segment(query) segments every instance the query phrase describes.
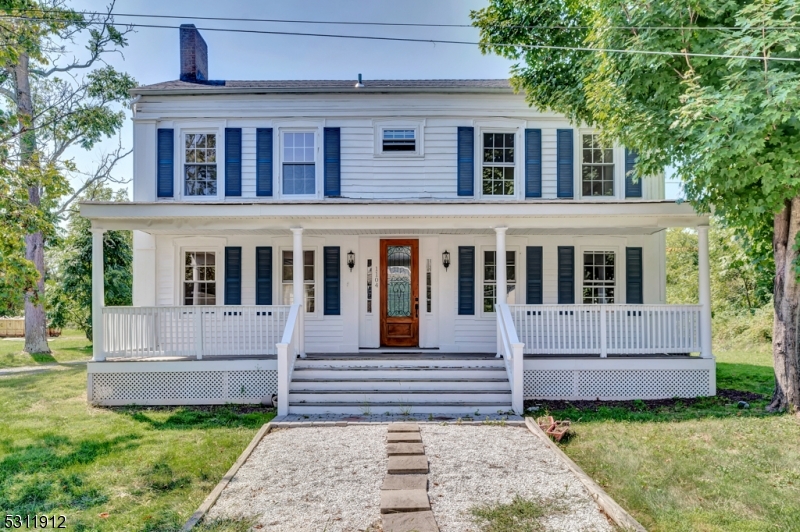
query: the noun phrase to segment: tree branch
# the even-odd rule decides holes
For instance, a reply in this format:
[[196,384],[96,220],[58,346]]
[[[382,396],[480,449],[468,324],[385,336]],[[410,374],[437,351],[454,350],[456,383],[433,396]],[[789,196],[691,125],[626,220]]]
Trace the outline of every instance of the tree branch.
[[70,197],[65,200],[59,208],[54,211],[54,214],[59,217],[70,208],[71,204],[78,198],[88,189],[94,185],[110,180],[121,182],[114,179],[111,175],[117,163],[133,152],[130,149],[124,152],[121,144],[114,152],[104,155],[101,162],[96,169],[83,184]]

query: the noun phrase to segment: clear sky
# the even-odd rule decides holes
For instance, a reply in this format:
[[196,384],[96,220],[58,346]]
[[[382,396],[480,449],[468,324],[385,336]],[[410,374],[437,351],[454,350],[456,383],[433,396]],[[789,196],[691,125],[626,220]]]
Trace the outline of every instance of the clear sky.
[[[354,79],[361,73],[366,79],[495,78],[507,78],[511,62],[496,56],[483,56],[475,46],[445,44],[339,39],[317,37],[237,33],[206,30],[201,28],[231,28],[312,33],[405,37],[409,38],[478,41],[478,31],[473,28],[437,28],[391,27],[199,20],[192,17],[217,17],[259,19],[446,24],[470,24],[469,11],[486,6],[486,0],[260,0],[194,1],[117,0],[114,11],[118,13],[178,16],[166,19],[117,17],[118,24],[130,22],[168,26],[193,23],[200,28],[209,49],[209,78],[214,79]],[[140,28],[128,36],[129,44],[120,55],[108,56],[107,61],[116,68],[128,72],[141,84],[177,79],[179,74],[178,29]],[[98,146],[92,154],[76,149],[72,153],[80,165],[90,165],[100,151],[106,151],[116,144],[115,139]],[[108,3],[103,0],[74,0],[68,4],[77,10],[103,11]],[[120,175],[129,178],[133,169],[130,156],[121,166]],[[122,134],[123,145],[131,146],[131,126],[128,120]]]

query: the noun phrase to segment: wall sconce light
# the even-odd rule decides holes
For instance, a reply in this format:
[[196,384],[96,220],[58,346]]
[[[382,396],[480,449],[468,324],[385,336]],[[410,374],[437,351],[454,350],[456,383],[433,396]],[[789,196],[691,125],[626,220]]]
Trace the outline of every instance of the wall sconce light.
[[442,263],[446,270],[447,272],[448,266],[449,268],[451,262],[450,257],[450,253],[446,250],[445,250],[442,255]]
[[347,255],[347,264],[350,270],[351,271],[352,271],[355,265],[355,256],[354,252],[350,251],[349,251]]

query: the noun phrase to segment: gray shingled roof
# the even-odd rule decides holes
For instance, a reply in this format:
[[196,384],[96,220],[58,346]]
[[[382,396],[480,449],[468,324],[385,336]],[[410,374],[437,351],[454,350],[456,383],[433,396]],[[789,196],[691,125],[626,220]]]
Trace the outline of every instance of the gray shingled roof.
[[363,80],[364,88],[355,88],[356,80],[348,80],[235,80],[213,81],[206,83],[192,83],[175,80],[137,87],[130,92],[134,94],[177,94],[226,93],[277,93],[314,92],[318,93],[333,92],[481,92],[512,92],[507,79],[478,79],[472,80],[460,79],[416,80]]

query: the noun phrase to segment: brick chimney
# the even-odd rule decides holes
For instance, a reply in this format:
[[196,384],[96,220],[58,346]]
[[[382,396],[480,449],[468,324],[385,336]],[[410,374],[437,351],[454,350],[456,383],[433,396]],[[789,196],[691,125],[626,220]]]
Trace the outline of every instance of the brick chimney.
[[180,61],[181,65],[180,80],[188,82],[203,82],[208,81],[208,55],[206,43],[194,24],[182,24],[179,29],[180,35]]

